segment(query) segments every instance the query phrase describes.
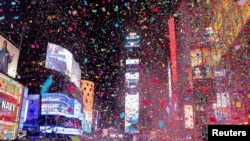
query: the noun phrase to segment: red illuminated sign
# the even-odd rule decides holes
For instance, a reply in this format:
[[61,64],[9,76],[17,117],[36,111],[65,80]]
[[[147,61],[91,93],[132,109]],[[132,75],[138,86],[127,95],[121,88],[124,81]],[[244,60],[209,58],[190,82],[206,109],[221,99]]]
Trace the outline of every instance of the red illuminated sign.
[[171,62],[172,77],[172,81],[175,82],[177,82],[177,71],[176,56],[176,45],[175,30],[174,26],[175,26],[174,22],[174,18],[170,18],[168,21],[169,29],[170,46]]

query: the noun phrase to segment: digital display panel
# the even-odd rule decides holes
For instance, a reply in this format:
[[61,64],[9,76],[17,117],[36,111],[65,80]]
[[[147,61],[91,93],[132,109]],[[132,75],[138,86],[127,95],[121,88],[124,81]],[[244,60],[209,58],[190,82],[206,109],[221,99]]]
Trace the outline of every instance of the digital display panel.
[[194,116],[193,109],[192,105],[186,105],[184,106],[184,110],[185,124],[185,128],[188,129],[193,129],[194,127]]
[[[63,115],[67,117],[76,117],[79,116],[74,113],[75,107],[75,99],[69,98],[67,95],[59,93],[46,93],[42,95],[41,104],[41,115]],[[81,107],[79,102],[76,104]]]
[[38,120],[40,112],[40,95],[38,94],[30,94],[32,95],[28,95],[28,100],[27,117],[25,123],[24,121],[24,125],[23,129],[27,131],[38,131]]
[[78,101],[72,98],[71,98],[65,94],[61,93],[44,93],[41,97],[41,120],[46,121],[40,125],[40,131],[45,133],[56,133],[60,134],[77,135],[81,135],[83,131],[83,121],[82,104]]
[[141,40],[139,35],[136,35],[136,33],[130,33],[129,36],[128,35],[125,39],[125,48],[136,48],[140,47],[140,44]]
[[170,46],[170,56],[171,60],[172,76],[172,80],[173,82],[177,82],[177,70],[176,55],[176,42],[175,25],[174,18],[170,18],[168,21],[169,32]]
[[20,114],[22,102],[24,88],[25,87],[12,79],[2,74],[0,74],[0,80],[1,84],[0,91],[0,140],[11,140],[16,138],[18,133],[18,127],[20,118]]
[[19,129],[23,129],[23,125],[26,120],[27,116],[28,106],[28,87],[24,87],[24,91],[22,103],[21,113],[20,118],[19,125]]
[[54,44],[52,43],[48,43],[47,48],[46,59],[45,64],[45,68],[52,69],[67,75],[70,77],[71,77],[72,65],[73,60],[73,56],[71,52],[64,48],[59,45]]
[[[3,49],[1,49],[0,54],[0,59],[2,63],[0,63],[0,72],[9,76],[13,78],[17,77],[16,76],[17,67],[19,58],[20,50],[5,38],[1,35],[0,36],[0,47],[3,48],[3,45],[5,41],[6,43],[7,50],[6,52],[3,52]],[[4,57],[3,54],[4,53]]]
[[138,125],[139,115],[139,93],[133,94],[133,95],[126,93],[125,98],[125,133],[138,133],[139,131]]

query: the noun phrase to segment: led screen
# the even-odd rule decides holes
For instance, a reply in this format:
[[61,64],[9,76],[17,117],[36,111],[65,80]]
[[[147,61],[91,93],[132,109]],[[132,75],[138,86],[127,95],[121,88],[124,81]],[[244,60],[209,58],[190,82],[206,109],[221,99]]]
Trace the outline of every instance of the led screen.
[[18,131],[18,127],[20,118],[20,114],[22,102],[23,91],[24,87],[23,86],[12,79],[2,74],[0,74],[0,80],[1,84],[0,91],[0,140],[8,140],[15,139],[17,135]]
[[133,64],[139,64],[139,59],[126,59],[126,65]]
[[230,116],[228,115],[231,115],[230,104],[230,97],[228,92],[223,92],[225,93],[216,93],[216,103],[213,103],[214,115],[215,113],[216,120],[218,124],[226,124],[230,123]]
[[[19,58],[20,50],[5,38],[4,37],[0,35],[0,46],[2,49],[3,43],[5,40],[7,43],[7,49],[9,53],[7,56],[5,52],[5,56],[9,57],[10,58],[9,63],[0,63],[0,68],[0,72],[5,74],[13,78],[17,77],[16,76],[16,72]],[[1,50],[0,53],[0,60],[1,60],[0,62],[4,62],[9,59],[7,59],[2,57],[1,52],[4,50]],[[2,66],[3,69],[1,69]]]
[[71,78],[71,82],[73,82],[74,83],[76,87],[80,89],[81,75],[81,70],[79,64],[80,63],[77,63],[73,58],[72,64],[72,68],[71,71],[72,69]]
[[50,69],[55,70],[64,74],[69,75],[67,76],[71,77],[72,66],[73,56],[71,52],[64,48],[58,45],[50,43],[48,43],[47,48],[46,58],[45,67],[46,68]]
[[125,99],[125,132],[128,133],[138,133],[139,131],[138,127],[139,113],[139,93],[133,94],[134,95],[128,94],[126,92]]
[[24,121],[24,125],[23,129],[26,130],[33,131],[37,131],[38,129],[38,120],[40,112],[40,95],[38,94],[33,94],[28,96],[28,100],[27,117],[25,123]]
[[22,103],[21,113],[20,118],[19,125],[19,129],[23,129],[23,125],[26,120],[27,116],[28,106],[28,87],[25,87],[24,90],[23,98]]
[[185,105],[184,108],[185,123],[185,128],[189,129],[193,129],[194,127],[194,116],[193,109],[192,105]]
[[130,33],[129,36],[126,37],[125,42],[125,48],[136,48],[140,47],[140,44],[141,40],[139,35],[136,35],[136,33]]
[[125,75],[125,77],[127,80],[132,79],[139,80],[139,72],[132,73],[128,72],[126,72]]
[[85,116],[83,127],[83,131],[87,133],[91,133],[92,132],[91,127],[92,129],[92,122],[93,118],[92,115],[92,111],[86,111],[84,112]]
[[60,93],[46,93],[41,96],[41,120],[44,121],[40,126],[40,130],[41,132],[52,133],[64,134],[73,135],[81,135],[83,130],[83,121],[82,104],[76,100],[67,96],[66,94]]
[[[75,100],[71,98],[70,99],[67,95],[59,93],[46,93],[42,95],[41,104],[42,102],[41,109],[41,115],[62,115],[68,117],[77,117],[80,115],[75,114]],[[77,106],[79,107],[79,106],[81,107],[79,102],[77,102]],[[78,109],[77,107],[76,109]],[[77,113],[79,113],[78,111]]]

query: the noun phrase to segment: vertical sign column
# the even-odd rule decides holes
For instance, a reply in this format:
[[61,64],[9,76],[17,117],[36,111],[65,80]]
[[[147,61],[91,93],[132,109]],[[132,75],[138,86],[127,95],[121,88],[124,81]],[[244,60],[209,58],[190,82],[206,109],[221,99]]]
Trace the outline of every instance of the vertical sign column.
[[168,21],[169,30],[170,46],[171,60],[172,76],[172,80],[173,82],[177,82],[177,71],[176,56],[176,45],[175,30],[174,26],[175,26],[174,22],[174,18],[170,18]]

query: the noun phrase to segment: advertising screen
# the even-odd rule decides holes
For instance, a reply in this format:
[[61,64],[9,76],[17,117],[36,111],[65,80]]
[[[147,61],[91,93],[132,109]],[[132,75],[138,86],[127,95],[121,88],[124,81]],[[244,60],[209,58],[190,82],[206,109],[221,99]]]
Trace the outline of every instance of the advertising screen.
[[22,103],[21,113],[20,118],[19,125],[19,129],[23,129],[23,125],[26,120],[27,116],[28,106],[28,87],[24,87],[24,91]]
[[71,77],[72,66],[73,56],[71,52],[64,48],[59,45],[54,44],[50,43],[48,43],[47,48],[46,59],[45,64],[45,68],[46,68],[50,69],[55,70]]
[[23,85],[22,85],[8,77],[2,74],[0,74],[0,80],[1,84],[0,91],[0,140],[13,139],[15,139],[17,135],[18,131],[18,126],[20,117],[21,105],[22,105],[23,91],[24,88]]
[[24,130],[33,130],[33,131],[38,129],[38,122],[37,122],[39,117],[40,111],[40,95],[38,94],[33,94],[28,96],[28,102],[27,117],[25,122],[24,123]]
[[188,129],[193,129],[194,127],[194,116],[193,109],[192,105],[185,105],[184,108],[185,123],[185,128]]
[[174,18],[170,18],[168,21],[169,27],[169,31],[170,47],[171,62],[172,74],[172,80],[173,82],[177,82],[177,71],[176,56],[176,40],[175,27]]
[[55,133],[60,134],[75,135],[82,135],[82,131],[81,129],[73,128],[57,127],[59,126],[54,127],[48,126],[41,126],[40,129],[42,131],[46,131],[46,133]]
[[[13,78],[17,77],[16,76],[16,72],[19,58],[20,50],[5,38],[1,35],[0,36],[0,61],[1,59],[0,68],[0,72],[5,74]],[[4,53],[3,45],[5,41],[7,44],[6,46],[8,51],[9,52],[5,51]]]
[[191,52],[191,59],[192,73],[193,79],[210,78],[212,78],[214,75],[214,71],[213,73],[214,66],[220,62],[220,56],[216,56],[214,51],[213,53],[210,49],[206,48],[201,48],[203,49],[193,49]]
[[139,115],[139,93],[131,95],[126,93],[125,98],[125,133],[138,133],[139,131],[138,125]]
[[140,47],[140,43],[141,41],[140,36],[135,33],[130,33],[129,36],[126,37],[125,42],[125,48],[136,48]]
[[73,117],[74,115],[74,99],[68,97],[67,95],[59,93],[46,93],[42,95],[41,100],[41,115],[63,115],[69,117]]
[[230,116],[228,115],[231,115],[230,104],[230,97],[228,92],[223,92],[221,93],[216,93],[216,103],[213,103],[213,107],[215,116],[218,124],[226,124],[230,123]]
[[78,101],[74,99],[69,97],[65,94],[61,93],[44,93],[41,97],[41,119],[45,121],[47,121],[46,122],[40,125],[40,130],[41,132],[52,133],[64,134],[75,135],[81,135],[82,133],[83,124],[82,126],[83,121],[82,104]]
[[92,132],[91,127],[92,129],[92,122],[93,118],[92,115],[92,111],[85,111],[84,114],[84,118],[85,116],[83,127],[83,131],[87,133],[91,133]]
[[81,77],[81,70],[79,64],[80,63],[77,63],[73,58],[72,64],[72,68],[71,71],[72,69],[71,78],[71,82],[73,82],[74,83],[76,87],[80,89]]

